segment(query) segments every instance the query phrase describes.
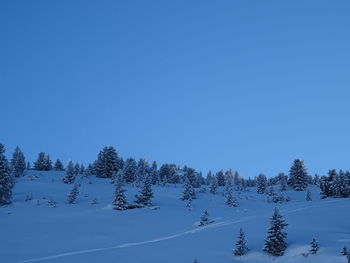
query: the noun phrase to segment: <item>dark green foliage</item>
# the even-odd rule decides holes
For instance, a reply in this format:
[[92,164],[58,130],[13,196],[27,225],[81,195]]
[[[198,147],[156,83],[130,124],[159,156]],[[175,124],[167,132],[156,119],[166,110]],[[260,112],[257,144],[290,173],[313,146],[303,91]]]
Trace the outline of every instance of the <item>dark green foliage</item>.
[[298,159],[295,159],[292,166],[291,167],[289,173],[289,183],[294,189],[298,191],[302,191],[306,189],[308,182],[308,177],[307,170],[305,166],[303,161]]
[[243,256],[248,250],[246,243],[245,234],[242,228],[240,228],[238,239],[237,243],[236,241],[236,246],[234,250],[234,255],[239,256]]
[[64,179],[63,180],[64,183],[69,184],[73,183],[75,181],[76,175],[76,171],[74,167],[74,165],[72,161],[70,161],[67,166],[66,171],[66,175]]
[[286,224],[283,218],[280,214],[278,209],[276,207],[273,215],[271,219],[271,223],[270,227],[268,231],[268,235],[265,241],[265,244],[263,250],[264,251],[269,254],[273,256],[283,256],[285,251],[287,247],[287,244],[285,240],[287,236],[287,233],[282,230],[289,224]]
[[11,203],[12,193],[12,189],[14,185],[15,182],[13,177],[11,173],[9,165],[5,155],[5,148],[3,144],[0,144],[0,205],[3,205]]
[[19,147],[16,147],[16,148],[12,156],[11,163],[11,170],[12,174],[16,177],[19,177],[24,176],[24,172],[26,168],[26,166],[25,157],[22,151],[21,151]]

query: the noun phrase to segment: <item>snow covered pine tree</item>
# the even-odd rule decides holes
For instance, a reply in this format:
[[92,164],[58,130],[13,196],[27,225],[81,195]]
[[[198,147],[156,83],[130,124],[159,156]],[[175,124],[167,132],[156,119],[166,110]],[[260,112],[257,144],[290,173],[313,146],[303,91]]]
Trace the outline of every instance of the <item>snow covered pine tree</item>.
[[233,252],[234,252],[234,255],[239,256],[243,256],[248,250],[246,243],[245,234],[242,228],[240,228],[238,239],[237,243],[236,241],[236,246]]
[[278,209],[276,207],[273,215],[271,219],[271,223],[270,227],[268,231],[268,235],[265,241],[265,244],[263,250],[264,251],[269,254],[273,256],[283,256],[284,253],[287,247],[287,244],[285,240],[287,236],[287,232],[283,232],[284,227],[285,227],[289,224],[286,224],[283,218],[280,214]]
[[114,195],[114,199],[112,203],[114,209],[117,210],[127,210],[129,205],[128,204],[126,197],[124,193],[125,191],[123,188],[123,177],[122,173],[118,173],[115,180],[114,184],[115,190]]
[[0,206],[3,205],[11,203],[12,191],[12,189],[14,185],[14,179],[11,174],[8,162],[5,155],[5,148],[3,144],[0,144]]

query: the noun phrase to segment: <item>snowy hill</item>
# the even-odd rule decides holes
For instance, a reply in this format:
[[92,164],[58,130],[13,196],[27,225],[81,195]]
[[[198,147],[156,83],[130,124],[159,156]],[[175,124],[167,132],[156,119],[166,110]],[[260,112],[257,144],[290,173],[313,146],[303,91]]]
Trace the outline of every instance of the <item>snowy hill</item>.
[[[218,194],[198,193],[191,212],[187,210],[185,201],[180,200],[183,189],[182,185],[171,185],[167,187],[153,186],[154,196],[153,202],[159,209],[146,208],[123,211],[113,210],[111,205],[113,189],[110,179],[93,178],[90,185],[87,179],[81,181],[80,192],[76,204],[67,204],[66,200],[72,186],[61,182],[65,172],[48,172],[30,171],[25,177],[19,178],[13,192],[13,204],[0,208],[0,221],[2,228],[0,239],[1,244],[0,255],[2,263],[36,262],[69,263],[85,262],[124,263],[167,263],[192,262],[196,257],[199,263],[266,262],[347,262],[346,258],[339,253],[344,245],[350,247],[350,198],[338,199],[334,198],[320,199],[318,187],[311,188],[313,201],[305,201],[306,191],[295,192],[291,190],[286,192],[292,201],[277,205],[286,221],[289,225],[286,229],[288,246],[285,256],[275,259],[262,252],[267,229],[276,204],[267,202],[267,195],[257,194],[254,187],[236,197],[240,207],[227,207],[220,187]],[[232,252],[241,226],[245,231],[249,253],[242,257],[235,257]],[[197,227],[201,215],[206,208],[215,222],[206,226]],[[301,255],[308,252],[312,238],[316,238],[321,246],[317,255]],[[133,201],[138,189],[126,184],[125,189],[129,201]],[[56,208],[47,204],[50,200],[56,202]],[[90,204],[93,199],[97,200],[97,204]]]

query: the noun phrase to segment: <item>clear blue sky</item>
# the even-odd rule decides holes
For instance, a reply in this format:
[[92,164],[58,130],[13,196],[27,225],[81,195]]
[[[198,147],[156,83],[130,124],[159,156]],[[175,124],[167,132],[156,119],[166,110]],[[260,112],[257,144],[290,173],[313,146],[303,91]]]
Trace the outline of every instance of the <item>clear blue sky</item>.
[[309,171],[323,174],[330,168],[350,169],[350,0],[331,1],[316,0],[262,1],[233,0],[227,1],[111,1],[31,1],[1,0],[0,5],[0,108],[1,116],[0,141],[5,144],[10,154],[18,144],[32,162],[40,151],[49,152],[54,160],[58,157],[65,162],[69,159],[85,163],[93,161],[102,146],[114,145],[122,157],[141,157],[161,163],[172,162],[205,171],[234,168],[244,176],[254,176],[261,172],[269,176],[288,170],[294,158],[304,159]]

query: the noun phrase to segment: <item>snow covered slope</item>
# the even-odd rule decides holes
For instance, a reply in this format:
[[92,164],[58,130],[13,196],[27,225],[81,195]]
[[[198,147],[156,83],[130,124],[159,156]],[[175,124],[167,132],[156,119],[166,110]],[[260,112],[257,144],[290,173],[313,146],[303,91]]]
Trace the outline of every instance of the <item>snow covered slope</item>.
[[[239,198],[240,207],[226,207],[224,198],[221,194],[197,193],[198,199],[193,200],[193,211],[188,211],[185,206],[185,202],[180,200],[183,186],[153,187],[155,196],[153,203],[161,208],[156,210],[146,209],[137,209],[125,211],[116,211],[112,209],[111,204],[113,189],[109,179],[101,179],[93,178],[93,184],[88,184],[88,180],[82,181],[77,204],[67,204],[66,199],[73,185],[62,184],[63,172],[46,172],[30,171],[29,175],[19,179],[14,189],[14,202],[10,206],[0,207],[0,223],[2,227],[0,237],[0,263],[34,262],[71,263],[84,262],[119,263],[166,263],[193,262],[195,256],[200,263],[263,262],[272,262],[273,258],[263,253],[262,249],[271,216],[276,205],[266,202],[267,196],[256,194],[256,188],[250,188],[248,192],[242,193]],[[350,246],[350,199],[328,199],[320,200],[318,189],[312,188],[313,201],[305,201],[305,192],[288,191],[286,194],[291,197],[291,202],[277,205],[289,225],[286,229],[288,233],[288,248],[285,256],[275,259],[274,262],[346,262],[346,257],[339,255],[343,245]],[[236,241],[240,226],[245,230],[249,252],[246,256],[238,258],[233,256],[232,250]],[[196,226],[201,215],[206,208],[215,222],[207,226],[201,227]],[[310,241],[314,237],[320,242],[320,252],[316,255],[302,256],[308,251]],[[128,200],[133,201],[137,188],[126,186]],[[49,199],[57,202],[56,208],[46,205]],[[98,199],[96,204],[89,203],[94,198]],[[26,197],[31,195],[33,200],[25,201]]]

